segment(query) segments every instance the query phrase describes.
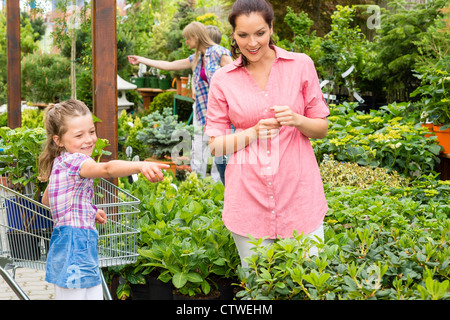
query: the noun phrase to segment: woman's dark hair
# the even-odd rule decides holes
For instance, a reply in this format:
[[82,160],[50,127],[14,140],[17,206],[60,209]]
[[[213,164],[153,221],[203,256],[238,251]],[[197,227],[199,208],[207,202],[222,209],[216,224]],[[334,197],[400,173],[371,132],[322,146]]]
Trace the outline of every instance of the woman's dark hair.
[[[261,14],[264,19],[269,26],[273,27],[274,16],[274,12],[272,6],[268,1],[264,0],[238,0],[233,4],[231,12],[229,15],[228,20],[234,32],[236,25],[236,20],[239,16],[244,15],[248,16],[252,13],[257,13]],[[233,37],[231,44],[231,54],[234,59],[238,58],[241,53],[237,44]],[[244,55],[242,55],[242,66],[248,65],[248,61]],[[271,37],[269,45],[275,44],[275,42]]]

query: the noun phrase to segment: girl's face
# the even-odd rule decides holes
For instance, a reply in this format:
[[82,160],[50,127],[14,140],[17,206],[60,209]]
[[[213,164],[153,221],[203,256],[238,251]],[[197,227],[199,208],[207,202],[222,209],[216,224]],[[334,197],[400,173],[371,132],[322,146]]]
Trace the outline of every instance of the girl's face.
[[237,17],[235,21],[235,29],[233,35],[241,52],[251,64],[259,61],[267,55],[271,50],[269,46],[270,38],[273,32],[272,26],[269,26],[260,13],[254,12],[247,16],[244,14]]
[[187,38],[185,39],[186,45],[187,45],[190,50],[191,48],[191,50],[196,48],[197,46],[197,42],[198,42],[197,38],[192,36],[193,37]]
[[90,156],[92,155],[97,139],[95,128],[91,113],[83,116],[76,116],[68,119],[67,124],[67,131],[60,137],[56,135],[53,138],[54,142],[60,147],[64,147],[67,152],[72,153],[81,153]]

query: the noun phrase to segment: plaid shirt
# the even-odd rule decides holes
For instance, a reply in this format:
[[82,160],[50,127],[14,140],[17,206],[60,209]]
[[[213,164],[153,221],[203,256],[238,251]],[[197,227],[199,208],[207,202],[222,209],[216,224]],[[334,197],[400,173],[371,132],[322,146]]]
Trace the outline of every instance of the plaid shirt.
[[49,181],[49,200],[51,213],[56,227],[63,226],[70,226],[83,229],[95,229],[95,218],[97,211],[96,207],[92,204],[93,194],[93,179],[81,178],[79,175],[82,163],[91,157],[78,153],[71,154],[66,152],[55,159]]
[[[219,45],[214,45],[208,48],[207,47],[205,54],[201,56],[197,65],[193,73],[193,87],[195,94],[197,117],[201,125],[205,125],[206,116],[206,112],[208,100],[209,84],[216,70],[220,68],[220,64],[222,55],[227,55],[232,56],[229,50]],[[200,78],[200,74],[202,65],[201,61],[204,57],[204,61],[205,73],[208,81],[206,82]],[[192,54],[189,58],[189,62],[193,63],[196,54]]]

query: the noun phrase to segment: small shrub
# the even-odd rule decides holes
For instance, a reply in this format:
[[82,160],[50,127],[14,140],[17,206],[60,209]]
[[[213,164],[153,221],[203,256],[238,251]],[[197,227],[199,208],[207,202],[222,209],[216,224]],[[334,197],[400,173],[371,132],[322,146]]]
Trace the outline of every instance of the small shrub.
[[23,57],[22,66],[22,94],[25,99],[32,102],[55,103],[64,100],[70,96],[70,84],[69,80],[70,72],[70,60],[60,55],[54,54],[48,54],[37,52]]

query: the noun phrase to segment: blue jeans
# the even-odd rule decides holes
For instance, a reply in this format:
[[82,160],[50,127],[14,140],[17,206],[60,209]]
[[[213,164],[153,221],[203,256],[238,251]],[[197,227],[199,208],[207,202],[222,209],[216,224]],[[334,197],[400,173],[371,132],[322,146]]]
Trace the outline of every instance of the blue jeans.
[[214,157],[214,160],[218,170],[222,183],[225,185],[225,171],[227,164],[228,158],[227,156],[224,156],[220,157]]

